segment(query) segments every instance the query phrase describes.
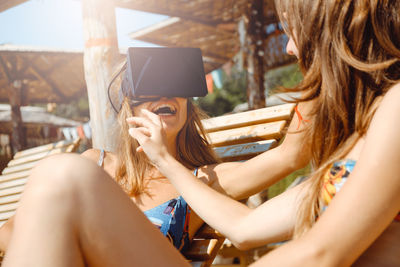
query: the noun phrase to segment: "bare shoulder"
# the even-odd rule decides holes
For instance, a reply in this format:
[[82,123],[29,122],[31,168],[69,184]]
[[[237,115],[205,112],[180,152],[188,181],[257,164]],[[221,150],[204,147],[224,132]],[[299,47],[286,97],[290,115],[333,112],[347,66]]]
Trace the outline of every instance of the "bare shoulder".
[[[399,106],[400,98],[400,83],[399,83],[395,85],[385,94],[377,110],[372,122],[373,124],[377,124],[381,125],[381,123],[386,124],[396,121],[400,121],[400,104]],[[393,124],[391,128],[396,127]]]
[[385,105],[387,105],[390,103],[395,103],[395,106],[399,107],[398,103],[400,98],[400,82],[396,84],[385,94],[385,95],[382,102],[387,104]]
[[370,152],[377,153],[382,152],[381,157],[386,159],[391,156],[400,157],[400,140],[398,137],[400,134],[400,83],[398,83],[389,90],[383,98],[379,106],[374,115],[366,135],[366,140],[370,145]]
[[93,149],[89,149],[83,152],[81,155],[82,156],[91,160],[95,162],[97,162],[100,156],[100,151],[99,149],[95,149],[91,148]]
[[[117,157],[114,153],[106,151],[104,155],[104,161],[103,166],[104,170],[108,172],[111,176],[114,176],[115,171],[117,167]],[[87,150],[80,155],[82,156],[89,159],[93,161],[97,164],[101,154],[101,150],[92,148]]]

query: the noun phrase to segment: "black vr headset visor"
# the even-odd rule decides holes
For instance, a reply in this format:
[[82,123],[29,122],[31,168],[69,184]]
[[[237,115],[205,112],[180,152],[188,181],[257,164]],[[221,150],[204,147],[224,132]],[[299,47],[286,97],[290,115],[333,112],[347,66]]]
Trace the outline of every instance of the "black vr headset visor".
[[133,47],[128,48],[126,68],[122,81],[121,88],[119,95],[120,103],[124,97],[128,97],[134,106],[149,101],[155,101],[163,97],[186,97],[184,98],[205,96],[207,93],[207,88],[201,50],[198,48],[158,48],[153,47],[149,48],[144,48]]

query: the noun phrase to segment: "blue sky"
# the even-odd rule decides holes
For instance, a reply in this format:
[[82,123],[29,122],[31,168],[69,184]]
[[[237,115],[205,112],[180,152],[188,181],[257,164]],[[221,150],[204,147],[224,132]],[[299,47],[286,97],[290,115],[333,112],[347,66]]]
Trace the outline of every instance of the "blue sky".
[[[31,0],[29,1],[0,13],[0,44],[7,44],[22,45],[68,49],[83,49],[83,40],[82,21],[81,2],[74,0]],[[119,46],[121,48],[131,46],[148,46],[149,44],[129,39],[128,34],[166,19],[168,17],[160,15],[126,9],[116,8],[117,31]]]

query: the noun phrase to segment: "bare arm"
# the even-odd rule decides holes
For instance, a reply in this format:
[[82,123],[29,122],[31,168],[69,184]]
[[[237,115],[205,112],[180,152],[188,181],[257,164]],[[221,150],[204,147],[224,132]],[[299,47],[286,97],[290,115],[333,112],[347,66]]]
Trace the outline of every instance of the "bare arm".
[[185,170],[182,165],[172,161],[166,161],[164,166],[160,166],[160,170],[167,176],[189,204],[204,221],[230,239],[237,248],[244,249],[248,249],[272,242],[282,241],[290,238],[293,230],[295,220],[295,216],[302,189],[309,185],[305,183],[290,190],[268,201],[255,209],[250,209],[247,206],[213,190],[192,177]]
[[[215,189],[236,199],[242,199],[252,195],[270,186],[294,171],[307,165],[311,157],[311,155],[304,129],[308,125],[304,122],[300,123],[298,116],[295,115],[290,124],[287,135],[281,145],[271,150],[265,152],[245,162],[240,163],[236,162],[223,163],[215,166],[207,166],[201,169],[200,176],[204,176],[210,181],[209,185]],[[308,117],[311,108],[312,102],[299,104],[299,109],[303,117]]]
[[278,249],[269,254],[253,266],[260,266],[273,265],[277,262],[285,266],[302,266],[301,262],[307,262],[307,266],[349,266],[370,246],[393,220],[400,209],[400,109],[398,102],[400,98],[400,84],[391,89],[384,98],[371,123],[361,155],[354,169],[343,188],[335,197],[326,211],[311,230],[301,238]]

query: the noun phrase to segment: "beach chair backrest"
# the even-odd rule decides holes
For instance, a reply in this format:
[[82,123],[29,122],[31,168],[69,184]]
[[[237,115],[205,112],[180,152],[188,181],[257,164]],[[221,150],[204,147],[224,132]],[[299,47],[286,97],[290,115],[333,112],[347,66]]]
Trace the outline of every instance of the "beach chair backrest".
[[[203,120],[202,123],[208,135],[208,139],[213,146],[218,156],[224,161],[233,161],[249,159],[261,153],[278,145],[293,114],[295,105],[293,104],[285,104],[281,105],[221,116]],[[199,267],[207,267],[211,265],[218,251],[224,242],[225,238],[209,226],[206,223],[196,234],[189,248],[184,254],[187,259],[191,260],[192,266]]]

